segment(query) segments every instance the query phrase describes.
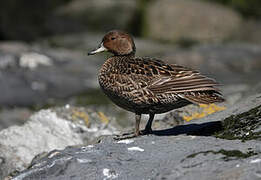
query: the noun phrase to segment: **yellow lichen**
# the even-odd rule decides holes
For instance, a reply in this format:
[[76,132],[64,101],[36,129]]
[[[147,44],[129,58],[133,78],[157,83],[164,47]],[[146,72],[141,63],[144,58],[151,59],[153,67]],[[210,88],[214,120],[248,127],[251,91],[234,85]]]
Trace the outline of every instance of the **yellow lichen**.
[[79,119],[77,118],[83,119],[87,127],[89,123],[89,117],[87,113],[79,111],[74,110],[72,116],[73,119]]
[[203,110],[199,112],[195,112],[191,114],[193,115],[185,116],[183,116],[183,119],[186,121],[190,121],[190,120],[202,118],[206,116],[222,110],[226,109],[226,108],[222,106],[218,106],[214,104],[208,104],[210,105],[204,104],[200,104],[199,107]]
[[102,123],[108,124],[109,123],[109,119],[103,114],[105,113],[99,112],[98,111],[98,115],[101,120]]

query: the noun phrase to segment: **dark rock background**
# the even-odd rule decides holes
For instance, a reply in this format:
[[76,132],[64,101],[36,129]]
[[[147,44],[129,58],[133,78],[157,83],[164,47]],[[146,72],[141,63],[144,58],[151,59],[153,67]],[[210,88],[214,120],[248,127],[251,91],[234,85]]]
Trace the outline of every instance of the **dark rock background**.
[[[186,0],[62,0],[46,0],[41,2],[30,0],[9,0],[0,2],[0,152],[0,179],[10,174],[9,178],[17,175],[17,180],[23,177],[36,179],[34,171],[44,179],[55,179],[52,173],[56,174],[58,179],[70,179],[72,173],[78,179],[87,179],[81,172],[89,171],[92,179],[134,178],[139,179],[143,177],[159,179],[187,179],[194,177],[201,179],[230,179],[256,179],[260,178],[260,171],[255,169],[260,166],[260,127],[261,59],[261,4],[259,0]],[[93,159],[86,154],[76,155],[82,149],[65,147],[70,146],[94,144],[101,135],[109,135],[132,130],[134,126],[133,114],[125,111],[112,104],[99,89],[97,81],[97,73],[100,67],[109,54],[103,54],[96,56],[87,56],[87,52],[96,47],[105,33],[112,29],[122,29],[134,35],[138,56],[148,56],[160,58],[166,61],[190,67],[218,80],[222,84],[221,89],[227,101],[219,106],[225,110],[213,114],[216,110],[191,105],[166,114],[157,115],[153,125],[156,130],[174,128],[162,133],[164,137],[151,136],[134,139],[135,146],[144,147],[143,158],[124,151],[125,146],[120,146],[111,137],[103,139],[100,144],[93,146]],[[67,159],[71,160],[59,160],[60,164],[41,172],[39,167],[44,167],[49,163],[57,162],[55,158]],[[48,159],[46,153],[59,148],[59,157]],[[155,163],[154,165],[148,161],[157,153],[155,161],[169,162],[164,165]],[[112,161],[103,161],[111,152],[124,153],[118,156],[112,154]],[[108,167],[102,166],[94,174],[95,164],[107,163]],[[23,171],[37,154],[41,154],[32,163],[28,170]],[[152,146],[151,141],[159,147],[167,145],[162,151]],[[184,121],[185,116],[197,118],[189,122]],[[226,158],[230,154],[242,155],[243,158],[230,157]],[[198,139],[198,144],[190,137],[191,133]],[[71,167],[82,168],[79,174]],[[125,170],[115,164],[126,164]],[[163,134],[169,132],[175,132],[169,137]],[[209,129],[207,134],[197,133]],[[87,165],[79,161],[88,159]],[[145,115],[142,126],[146,123],[147,116]],[[146,168],[137,170],[139,164]],[[206,168],[215,160],[211,169]],[[66,175],[60,177],[61,170]],[[198,171],[205,172],[199,176]],[[222,172],[218,176],[215,172]]]

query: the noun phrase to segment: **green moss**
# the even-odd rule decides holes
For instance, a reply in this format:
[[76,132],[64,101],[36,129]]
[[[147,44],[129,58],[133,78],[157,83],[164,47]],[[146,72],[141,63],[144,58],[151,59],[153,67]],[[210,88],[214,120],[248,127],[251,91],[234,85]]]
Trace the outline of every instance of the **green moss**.
[[[189,158],[194,158],[198,155],[201,154],[206,155],[210,153],[215,154],[221,154],[225,156],[221,158],[226,161],[238,159],[244,159],[258,154],[253,151],[249,151],[245,153],[242,152],[238,150],[226,150],[222,149],[218,151],[215,151],[211,150],[198,152],[187,156],[186,159]],[[182,160],[182,161],[183,162],[185,159]]]
[[261,105],[246,112],[245,112],[238,115],[233,115],[227,118],[223,121],[222,122],[223,130],[215,134],[215,136],[219,138],[232,140],[235,139],[239,139],[243,141],[255,139],[261,139],[261,134],[260,130],[258,131],[257,132],[258,129],[261,125]]

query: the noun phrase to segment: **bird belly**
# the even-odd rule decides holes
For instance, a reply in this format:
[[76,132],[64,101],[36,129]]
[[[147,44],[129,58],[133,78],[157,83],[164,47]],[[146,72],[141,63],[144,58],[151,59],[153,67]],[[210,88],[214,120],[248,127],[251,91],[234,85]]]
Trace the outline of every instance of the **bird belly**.
[[151,114],[149,113],[158,114],[165,113],[174,109],[180,108],[189,104],[191,104],[191,102],[181,98],[178,99],[172,95],[160,95],[157,100],[153,99],[149,97],[145,97],[136,98],[132,96],[127,96],[126,94],[128,93],[120,92],[115,92],[102,86],[101,87],[101,88],[105,94],[109,97],[110,100],[118,106],[128,111],[133,112],[139,114]]

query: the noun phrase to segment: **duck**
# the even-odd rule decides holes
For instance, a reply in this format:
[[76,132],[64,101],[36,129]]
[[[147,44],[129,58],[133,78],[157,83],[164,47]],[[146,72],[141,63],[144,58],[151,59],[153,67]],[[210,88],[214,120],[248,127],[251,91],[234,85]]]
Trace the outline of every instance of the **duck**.
[[[112,54],[104,63],[101,68],[98,75],[98,81],[102,90],[109,99],[118,106],[128,111],[135,113],[135,130],[132,136],[134,137],[153,133],[152,128],[151,128],[155,115],[163,113],[186,106],[190,104],[209,104],[221,102],[225,100],[220,91],[217,86],[221,85],[214,80],[214,79],[204,76],[197,71],[180,65],[167,63],[157,58],[145,57],[135,57],[136,49],[134,41],[131,35],[121,30],[112,30],[105,34],[101,42],[97,48],[88,53],[88,55],[94,55],[98,53],[107,52]],[[142,114],[148,114],[149,118],[144,130],[140,130],[140,123]]]

